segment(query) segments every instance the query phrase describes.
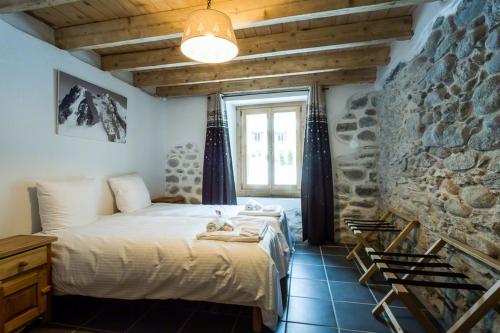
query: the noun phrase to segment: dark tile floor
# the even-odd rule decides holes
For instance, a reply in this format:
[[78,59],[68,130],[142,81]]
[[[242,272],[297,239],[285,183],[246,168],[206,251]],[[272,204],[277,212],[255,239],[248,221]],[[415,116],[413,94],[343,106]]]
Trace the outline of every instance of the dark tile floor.
[[[298,244],[292,261],[290,278],[283,280],[283,286],[288,288],[285,313],[276,332],[283,333],[321,333],[392,332],[385,324],[372,316],[371,311],[375,305],[389,290],[389,286],[384,283],[380,276],[376,276],[364,287],[357,282],[360,273],[356,265],[345,259],[348,250],[347,246],[333,246],[311,247]],[[244,333],[251,332],[251,310],[245,307],[198,302],[176,301],[122,301],[70,296],[54,297],[53,323],[45,326],[34,326],[24,331],[31,333],[50,333],[89,332],[116,333],[120,332],[137,333],[174,332],[181,333]],[[393,309],[405,331],[409,333],[426,333],[401,303],[395,302]],[[264,333],[270,332],[265,328]]]

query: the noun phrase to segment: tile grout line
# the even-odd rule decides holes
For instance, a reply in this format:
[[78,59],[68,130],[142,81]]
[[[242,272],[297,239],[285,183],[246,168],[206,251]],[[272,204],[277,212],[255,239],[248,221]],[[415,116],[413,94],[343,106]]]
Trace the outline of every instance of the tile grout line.
[[126,333],[130,331],[135,325],[144,318],[150,313],[154,310],[153,309],[159,305],[159,301],[157,301],[147,310],[140,316],[126,329],[124,333]]
[[[336,327],[337,332],[340,333],[340,326],[338,320],[338,318],[333,300],[333,297],[330,285],[327,281],[327,286],[329,291],[331,304],[332,306],[335,319]],[[324,261],[322,248],[323,247],[319,246],[321,256],[323,263],[323,267],[325,275],[328,281],[328,275],[326,270],[326,266],[324,265]]]
[[[86,324],[90,322],[96,318],[100,315],[105,311],[111,307],[111,304],[107,304],[109,305],[105,306],[93,316],[89,318],[89,319],[85,321],[76,328],[76,332],[77,332],[81,329],[85,329],[86,328],[85,325]],[[90,327],[89,328],[90,330]]]
[[182,324],[177,331],[177,333],[181,333],[182,331],[190,320],[191,320],[197,311],[198,310],[194,309]]
[[293,256],[297,253],[293,253],[296,251],[294,247],[292,254],[290,258],[290,265],[289,263],[290,268],[289,272],[289,276],[287,276],[287,300],[286,309],[284,313],[285,321],[284,319],[285,324],[285,328],[284,333],[287,333],[288,327],[288,314],[290,306],[291,290],[292,279],[293,269],[295,259]]
[[[386,323],[389,323],[387,326],[390,330],[392,333],[396,333],[387,318],[386,314],[383,312],[382,311],[382,315]],[[377,304],[379,303],[370,287],[368,283],[366,283],[366,287],[367,287],[375,302],[375,304]],[[361,275],[363,275],[361,270],[358,265],[356,261],[355,264],[355,266]],[[349,251],[349,248],[345,244],[347,250]]]

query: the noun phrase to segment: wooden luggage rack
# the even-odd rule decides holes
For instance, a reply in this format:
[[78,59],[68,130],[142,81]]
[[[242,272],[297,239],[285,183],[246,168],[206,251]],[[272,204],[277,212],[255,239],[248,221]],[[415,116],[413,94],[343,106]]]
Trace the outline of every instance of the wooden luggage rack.
[[[359,266],[363,273],[359,281],[359,282],[363,284],[377,271],[377,267],[374,262],[367,268],[358,253],[361,250],[365,250],[368,245],[369,238],[379,233],[396,233],[397,235],[389,245],[382,251],[376,252],[382,255],[395,250],[408,236],[411,232],[414,229],[418,226],[419,222],[392,208],[390,208],[385,212],[383,213],[379,219],[370,220],[356,219],[344,219],[344,221],[351,230],[357,239],[357,242],[355,246],[346,257],[349,260],[355,260]],[[391,222],[388,220],[391,215],[401,219],[407,223],[403,229],[398,228],[395,223]]]
[[[443,261],[438,252],[447,245],[460,251],[488,266],[495,271],[500,272],[500,262],[466,245],[446,236],[442,236],[423,254],[397,253],[379,252],[365,244],[367,252],[376,266],[382,273],[385,279],[392,284],[392,288],[376,306],[372,312],[376,317],[384,311],[397,333],[404,333],[388,305],[398,297],[422,325],[428,333],[438,333],[439,331],[417,305],[415,296],[408,290],[407,286],[417,286],[432,288],[448,288],[484,291],[482,295],[470,309],[449,329],[446,333],[466,333],[489,311],[499,304],[500,298],[500,281],[496,281],[494,285],[487,290],[481,286],[472,282],[465,274],[454,271],[452,265]],[[461,279],[456,282],[437,282],[419,279],[416,277],[443,277]],[[411,261],[395,259],[395,258],[419,258],[415,261]],[[432,270],[440,267],[438,271]]]

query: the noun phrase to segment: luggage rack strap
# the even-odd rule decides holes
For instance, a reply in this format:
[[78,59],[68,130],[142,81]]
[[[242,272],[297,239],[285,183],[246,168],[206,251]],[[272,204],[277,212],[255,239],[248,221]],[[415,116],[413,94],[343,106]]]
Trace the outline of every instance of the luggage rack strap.
[[375,255],[386,256],[397,256],[406,257],[425,258],[439,259],[441,258],[437,255],[431,254],[414,254],[410,253],[392,252],[373,251],[368,253],[369,256]]
[[450,268],[454,267],[452,265],[448,263],[434,262],[424,262],[404,261],[400,260],[382,259],[373,259],[374,264],[375,263],[382,263],[392,265],[402,266],[427,267],[445,267]]
[[426,287],[437,288],[461,289],[474,290],[479,290],[483,291],[486,289],[481,286],[476,284],[461,283],[443,282],[424,281],[390,278],[386,280],[391,283],[397,284]]
[[387,273],[404,274],[435,276],[454,277],[459,278],[468,278],[465,274],[457,272],[449,271],[441,271],[419,270],[405,269],[395,268],[381,268],[380,270],[382,273],[387,272]]
[[344,222],[348,221],[363,222],[386,222],[386,220],[371,220],[355,219],[344,219]]
[[356,227],[351,227],[351,230],[356,231],[372,231],[391,232],[401,232],[401,229],[389,228],[384,228],[368,227],[364,228]]
[[376,223],[363,223],[351,222],[347,222],[347,225],[352,226],[364,226],[368,227],[373,226],[394,226],[394,224],[386,222]]

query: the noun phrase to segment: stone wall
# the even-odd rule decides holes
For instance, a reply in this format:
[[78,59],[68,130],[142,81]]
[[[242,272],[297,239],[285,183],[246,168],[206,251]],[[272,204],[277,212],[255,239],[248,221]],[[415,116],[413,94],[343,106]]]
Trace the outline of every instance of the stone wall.
[[199,149],[193,143],[186,143],[188,144],[175,146],[167,153],[166,184],[166,195],[171,196],[183,196],[187,203],[197,204],[201,203],[202,193],[202,157]]
[[335,189],[336,209],[336,234],[339,241],[349,243],[355,242],[354,237],[342,221],[346,218],[376,218],[378,211],[378,196],[376,163],[379,131],[377,115],[377,95],[373,92],[356,94],[350,97],[346,104],[345,114],[335,126],[335,136],[340,142],[349,145],[351,153],[334,156]]
[[[397,207],[416,217],[423,226],[404,246],[422,252],[441,234],[448,235],[480,251],[498,259],[500,255],[500,94],[500,2],[496,0],[464,0],[459,6],[455,15],[437,18],[432,32],[422,52],[407,63],[399,64],[387,80],[382,92],[379,112],[380,130],[379,185],[382,209],[389,206]],[[440,317],[448,328],[478,297],[474,293],[452,290],[435,291],[415,287],[416,293],[436,316]],[[489,288],[499,277],[498,273],[458,253],[449,252],[448,260],[459,270],[463,271],[474,280]],[[500,328],[499,315],[492,311],[472,332],[498,332]]]

